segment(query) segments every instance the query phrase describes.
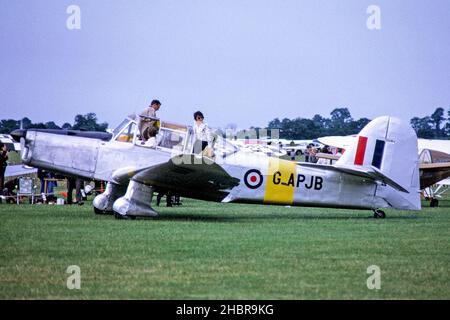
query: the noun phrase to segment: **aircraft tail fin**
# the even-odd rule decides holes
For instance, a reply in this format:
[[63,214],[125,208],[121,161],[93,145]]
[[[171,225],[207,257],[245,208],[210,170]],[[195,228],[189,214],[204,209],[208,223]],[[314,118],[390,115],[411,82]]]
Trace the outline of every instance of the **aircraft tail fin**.
[[358,135],[354,143],[342,156],[337,162],[335,166],[343,169],[363,171],[369,173],[378,180],[392,187],[393,188],[377,188],[377,196],[384,198],[392,207],[400,209],[416,210],[420,210],[419,181],[419,168],[417,138],[416,134],[410,126],[399,119],[392,117],[384,116],[375,119],[365,126]]

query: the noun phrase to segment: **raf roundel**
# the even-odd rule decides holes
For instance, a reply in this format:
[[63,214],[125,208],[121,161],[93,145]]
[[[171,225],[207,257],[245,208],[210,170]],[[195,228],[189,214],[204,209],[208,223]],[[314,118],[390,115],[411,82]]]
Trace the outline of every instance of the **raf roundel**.
[[259,188],[262,184],[263,182],[263,178],[259,170],[253,169],[248,171],[247,171],[244,177],[244,181],[246,186],[251,189],[255,189]]

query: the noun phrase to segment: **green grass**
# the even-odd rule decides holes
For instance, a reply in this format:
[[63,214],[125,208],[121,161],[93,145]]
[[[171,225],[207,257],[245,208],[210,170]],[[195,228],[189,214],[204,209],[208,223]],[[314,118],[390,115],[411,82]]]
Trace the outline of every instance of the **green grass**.
[[[161,215],[158,219],[116,220],[111,216],[93,215],[91,206],[12,205],[0,204],[0,299],[237,299],[450,299],[450,201],[441,201],[441,208],[425,208],[420,212],[386,210],[386,220],[374,220],[369,211],[359,211],[247,205],[219,204],[184,199],[183,207],[159,208]],[[78,265],[81,269],[81,290],[66,289],[66,270],[69,265]],[[366,285],[367,267],[374,264],[381,268],[381,290],[369,290]]]
[[21,164],[21,161],[19,152],[15,151],[10,151],[8,157],[8,162],[10,165],[14,165]]

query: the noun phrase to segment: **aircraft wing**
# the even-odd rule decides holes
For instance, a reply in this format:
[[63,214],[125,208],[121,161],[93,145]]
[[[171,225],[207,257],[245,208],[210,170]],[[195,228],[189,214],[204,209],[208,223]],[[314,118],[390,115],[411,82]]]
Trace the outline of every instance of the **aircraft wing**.
[[433,171],[433,170],[437,171],[444,170],[446,169],[450,171],[450,162],[447,162],[443,163],[424,163],[420,164],[420,169],[425,170]]
[[[204,196],[208,195],[214,200],[220,200],[228,194],[227,190],[239,185],[240,180],[231,176],[220,166],[212,160],[204,157],[200,158],[190,154],[186,155],[187,154],[174,157],[167,162],[157,165],[137,170],[132,176],[132,180],[163,190],[170,190],[195,197],[196,194]],[[127,170],[123,170],[122,176],[126,176],[130,177],[131,171]],[[121,180],[116,173],[116,180]]]
[[420,164],[421,175],[420,177],[421,185],[421,189],[429,187],[441,181],[450,177],[450,162],[444,162],[442,163],[424,163]]
[[5,174],[5,178],[13,178],[15,177],[28,175],[32,174],[37,173],[37,169],[35,168],[30,167],[22,165],[8,165],[6,168]]
[[334,147],[343,149],[347,149],[354,144],[356,140],[356,136],[329,136],[325,137],[321,137],[317,139],[322,144]]
[[450,178],[449,178],[442,180],[436,183],[439,185],[441,185],[450,186]]

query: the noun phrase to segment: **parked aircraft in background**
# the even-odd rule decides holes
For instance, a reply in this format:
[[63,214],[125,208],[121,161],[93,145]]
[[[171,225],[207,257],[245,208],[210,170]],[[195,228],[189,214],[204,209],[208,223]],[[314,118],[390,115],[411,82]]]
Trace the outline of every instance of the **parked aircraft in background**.
[[245,152],[259,152],[264,153],[270,156],[282,157],[287,153],[281,148],[282,141],[278,140],[262,139],[230,139],[229,142],[230,142]]
[[315,141],[311,140],[294,140],[289,144],[288,144],[282,147],[289,154],[292,152],[294,152],[296,156],[302,155],[305,154],[308,145],[312,145],[315,149],[322,148],[324,144],[321,144]]
[[385,213],[379,208],[391,208],[409,210],[420,210],[418,155],[416,134],[409,125],[398,119],[385,116],[371,121],[360,133],[354,143],[334,165],[323,165],[289,161],[254,152],[245,152],[220,136],[215,136],[214,159],[193,153],[194,138],[191,127],[162,121],[157,138],[157,146],[152,148],[141,144],[135,117],[130,115],[110,134],[69,131],[59,131],[32,129],[14,131],[13,136],[23,144],[21,158],[25,164],[65,174],[100,180],[108,181],[106,191],[95,198],[93,204],[97,213],[113,212],[117,218],[144,216],[150,217],[158,215],[151,206],[153,192],[169,191],[178,195],[207,201],[340,208],[374,210],[374,217],[385,218]]
[[9,178],[7,179],[13,178],[30,175],[33,174],[37,173],[37,169],[24,165],[20,164],[18,165],[9,165],[6,167],[5,174],[5,178]]

